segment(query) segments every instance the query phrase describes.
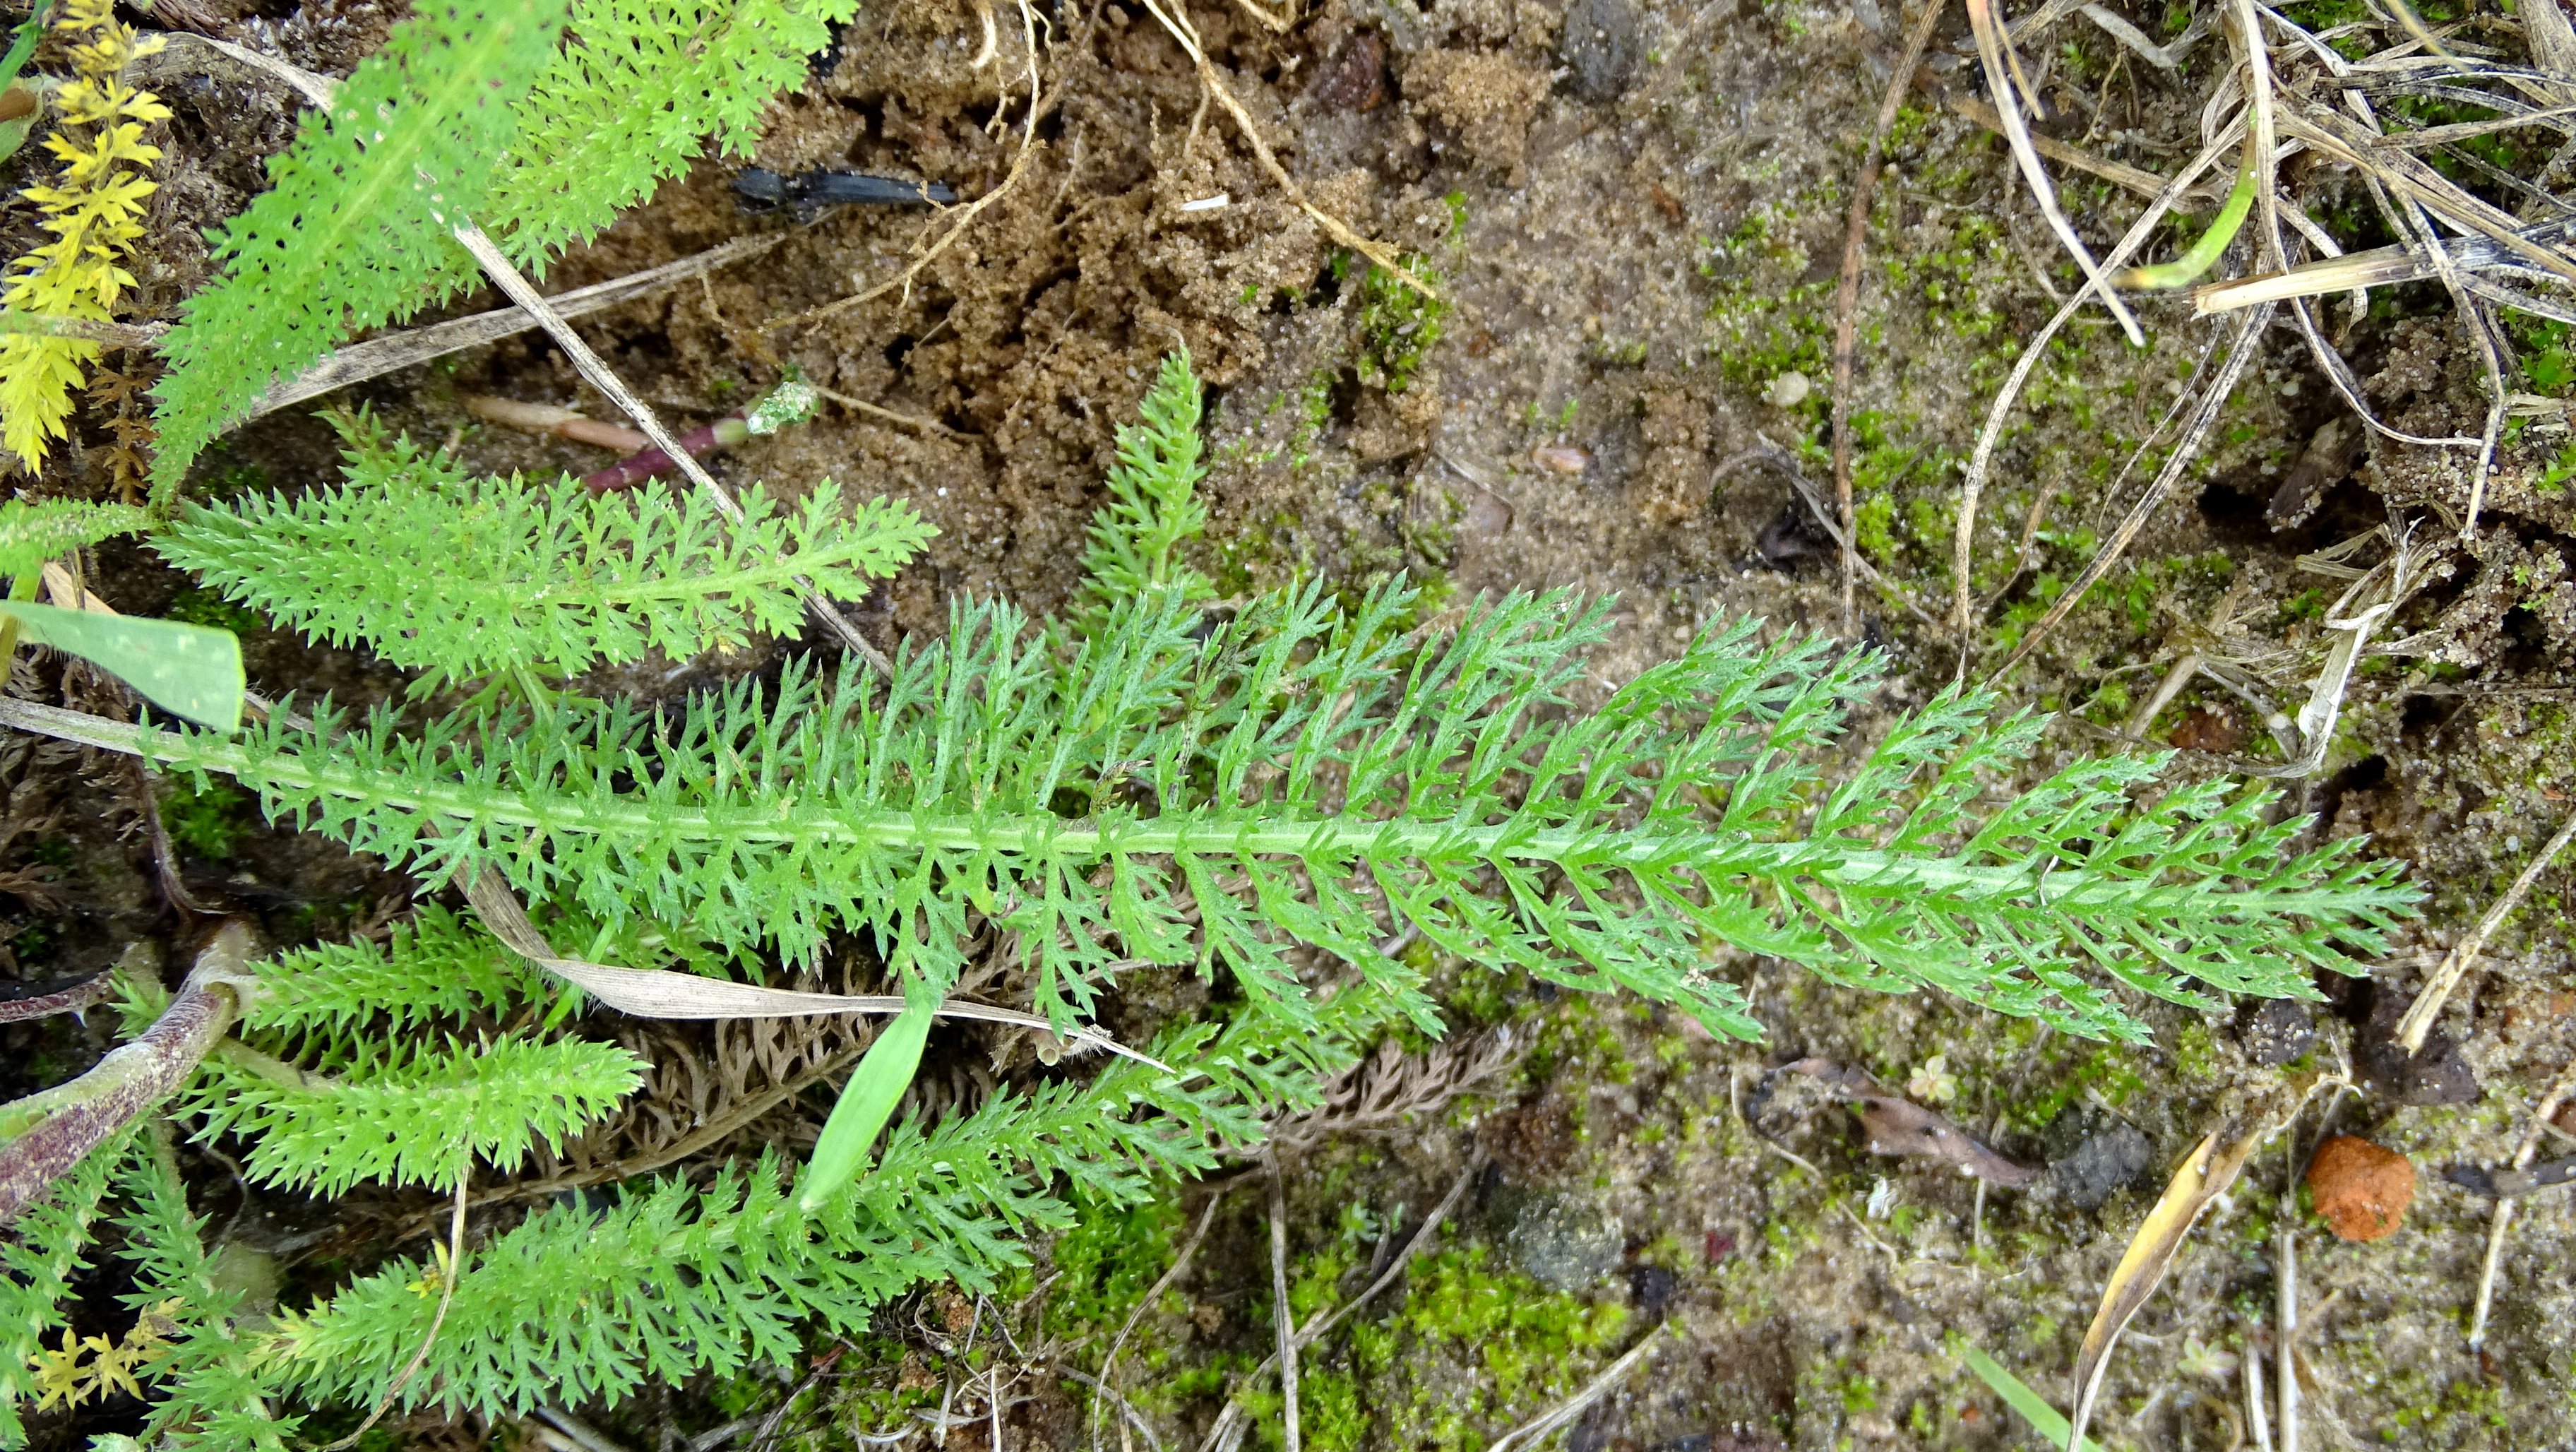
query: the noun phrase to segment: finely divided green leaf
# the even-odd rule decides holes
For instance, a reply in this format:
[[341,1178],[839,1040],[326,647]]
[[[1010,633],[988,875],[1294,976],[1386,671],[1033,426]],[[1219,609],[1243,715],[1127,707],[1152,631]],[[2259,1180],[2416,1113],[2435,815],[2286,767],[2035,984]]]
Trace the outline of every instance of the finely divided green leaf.
[[446,455],[429,453],[360,419],[344,426],[351,445],[345,488],[244,496],[219,506],[191,506],[155,547],[229,596],[333,644],[364,643],[395,664],[459,678],[532,670],[567,672],[636,660],[652,649],[676,660],[742,644],[754,632],[791,635],[801,627],[800,575],[825,597],[854,600],[894,571],[936,532],[906,504],[877,498],[846,512],[838,486],[826,479],[795,506],[781,508],[757,487],[742,496],[743,522],[730,526],[698,490],[676,496],[657,482],[628,494],[593,497],[568,475],[546,483],[471,476]]
[[34,502],[14,498],[0,504],[0,579],[35,571],[46,562],[105,539],[146,528],[151,522],[147,512],[130,506],[59,499]]
[[474,275],[471,262],[448,234],[482,206],[492,168],[513,142],[517,103],[555,49],[565,0],[426,0],[340,87],[328,111],[307,112],[296,143],[269,162],[271,188],[221,228],[213,249],[224,275],[185,300],[182,320],[162,345],[171,370],[160,384],[155,488],[173,490],[196,454],[276,381],[294,376],[354,331],[397,319]]
[[684,172],[710,135],[725,155],[749,156],[762,112],[773,95],[803,81],[806,62],[856,10],[855,0],[573,0],[567,43],[548,63],[518,107],[520,130],[493,184],[484,224],[516,261],[540,271],[553,252],[596,235],[621,211],[649,198],[661,179]]

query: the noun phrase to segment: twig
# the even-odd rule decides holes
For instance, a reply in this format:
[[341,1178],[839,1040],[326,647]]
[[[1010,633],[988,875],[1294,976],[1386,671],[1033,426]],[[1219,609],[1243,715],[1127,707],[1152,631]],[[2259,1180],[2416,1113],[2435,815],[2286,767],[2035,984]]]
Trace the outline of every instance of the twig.
[[1491,1445],[1487,1452],[1511,1452],[1515,1449],[1533,1445],[1540,1439],[1571,1422],[1585,1410],[1615,1389],[1655,1346],[1670,1321],[1660,1322],[1635,1346],[1576,1394],[1531,1422],[1509,1433]]
[[[477,225],[468,222],[456,226],[453,233],[505,294],[540,322],[585,378],[642,430],[653,443],[680,464],[681,470],[732,524],[738,526],[744,517],[740,504],[670,433],[652,409],[623,382],[564,319],[552,309]],[[852,652],[884,678],[892,677],[892,665],[803,577],[794,580],[800,598]]]
[[0,1106],[0,1231],[103,1142],[182,1086],[233,1023],[257,985],[247,966],[251,942],[245,925],[227,922],[199,954],[185,982],[153,1024],[141,1036],[114,1049],[78,1078]]
[[1946,8],[1948,0],[1927,0],[1884,92],[1850,203],[1838,286],[1831,408],[1832,448],[1836,503],[1841,528],[1843,635],[1850,636],[1854,627],[1856,581],[1849,417],[1857,317],[1858,291],[1870,206],[1883,163],[1886,139],[1904,99],[1912,88],[1914,72]]
[[1283,1400],[1283,1436],[1286,1452],[1302,1452],[1298,1387],[1298,1346],[1288,1294],[1286,1208],[1284,1178],[1275,1156],[1269,1167],[1269,1224],[1274,1302],[1274,1328],[1277,1345],[1276,1356]]
[[[2467,1344],[2472,1351],[2482,1348],[2504,1241],[2515,1202],[2510,1198],[2499,1198],[2493,1211],[2487,1245],[2473,1307],[2472,1321]],[[2576,1066],[2571,1066],[2560,1074],[2541,1098],[2523,1135],[2511,1165],[2516,1169],[2526,1168],[2534,1158],[2543,1129],[2576,1086]]]
[[9,310],[0,312],[0,334],[23,334],[69,338],[109,346],[156,348],[169,330],[169,325],[161,323],[131,324],[58,315]]
[[[349,1435],[321,1447],[315,1452],[342,1452],[358,1443],[378,1422],[422,1366],[435,1343],[452,1302],[455,1287],[462,1275],[462,1241],[466,1224],[472,1152],[468,1148],[458,1172],[445,1266],[442,1270],[440,1298],[429,1327],[405,1367],[375,1403],[365,1420]],[[471,1116],[466,1125],[465,1143],[471,1144]]]
[[2576,836],[2576,811],[2572,813],[2465,938],[2452,946],[2400,1022],[2396,1038],[2410,1057],[2420,1051],[2446,1000],[2476,960],[2488,939],[2520,905],[2538,878]]
[[79,1013],[104,1000],[114,988],[113,972],[103,971],[58,988],[51,983],[0,985],[0,1023],[20,1022],[61,1013]]
[[[1162,1295],[1186,1270],[1205,1238],[1229,1187],[1218,1187],[1210,1196],[1189,1238],[1172,1264],[1138,1302],[1123,1323],[1102,1363],[1099,1380],[1091,1384],[1103,1391],[1110,1391],[1117,1360],[1129,1335]],[[1095,1396],[1091,1409],[1090,1426],[1095,1444],[1098,1436],[1098,1400]]]

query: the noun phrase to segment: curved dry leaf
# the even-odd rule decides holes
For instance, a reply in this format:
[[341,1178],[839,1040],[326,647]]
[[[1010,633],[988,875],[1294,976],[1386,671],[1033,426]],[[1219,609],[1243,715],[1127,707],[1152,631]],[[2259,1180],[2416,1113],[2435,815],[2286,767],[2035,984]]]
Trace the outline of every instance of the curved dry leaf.
[[2108,1283],[2100,1307],[2084,1338],[2075,1370],[2076,1398],[2071,1420],[2073,1436],[2080,1437],[2086,1427],[2110,1353],[2120,1333],[2155,1290],[2201,1211],[2231,1186],[2265,1131],[2259,1126],[2222,1147],[2217,1130],[2206,1136],[2184,1161],[2135,1235]]

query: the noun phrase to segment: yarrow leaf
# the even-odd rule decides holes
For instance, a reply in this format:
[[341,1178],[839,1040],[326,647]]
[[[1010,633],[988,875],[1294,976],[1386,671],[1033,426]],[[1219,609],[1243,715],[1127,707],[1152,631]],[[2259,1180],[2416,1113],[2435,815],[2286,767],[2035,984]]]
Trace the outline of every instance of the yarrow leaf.
[[182,320],[162,343],[170,371],[157,386],[159,446],[153,474],[156,491],[174,490],[194,457],[271,385],[302,371],[351,332],[396,320],[475,275],[470,259],[448,234],[475,215],[488,192],[492,159],[510,148],[518,126],[515,106],[555,49],[565,0],[434,0],[418,6],[338,89],[328,110],[307,112],[295,143],[268,163],[271,187],[220,229],[213,252],[224,273],[185,301]]
[[216,506],[192,506],[154,545],[164,556],[239,601],[334,644],[364,643],[395,664],[457,679],[535,670],[567,673],[632,661],[655,649],[676,660],[741,645],[753,631],[792,635],[801,625],[800,576],[828,598],[858,599],[936,533],[907,504],[876,498],[845,515],[839,486],[823,480],[798,504],[783,508],[757,487],[742,494],[743,521],[729,525],[698,490],[675,495],[657,482],[625,494],[594,496],[568,475],[546,483],[472,476],[444,453],[429,453],[362,418],[342,423],[349,446],[345,486],[294,495],[253,494]]

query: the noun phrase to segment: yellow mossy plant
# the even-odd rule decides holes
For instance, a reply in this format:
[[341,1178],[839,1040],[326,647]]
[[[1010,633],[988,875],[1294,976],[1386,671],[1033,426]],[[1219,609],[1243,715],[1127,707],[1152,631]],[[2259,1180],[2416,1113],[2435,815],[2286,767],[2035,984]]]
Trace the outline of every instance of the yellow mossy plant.
[[[142,203],[156,188],[147,171],[162,152],[142,140],[145,128],[172,114],[157,98],[125,83],[126,66],[159,43],[144,44],[113,15],[113,0],[71,0],[55,29],[67,38],[74,77],[53,94],[62,122],[45,144],[66,166],[56,183],[25,188],[55,239],[14,262],[5,291],[6,306],[14,312],[107,322],[119,298],[135,281],[122,263],[141,234]],[[31,469],[40,467],[51,442],[63,437],[85,366],[99,360],[101,344],[77,338],[15,332],[0,337],[0,443]]]

